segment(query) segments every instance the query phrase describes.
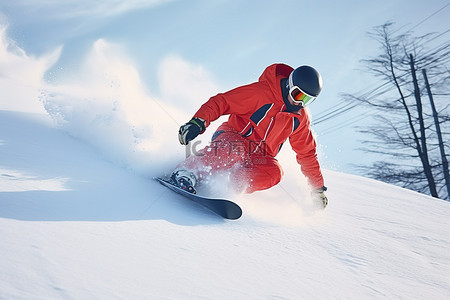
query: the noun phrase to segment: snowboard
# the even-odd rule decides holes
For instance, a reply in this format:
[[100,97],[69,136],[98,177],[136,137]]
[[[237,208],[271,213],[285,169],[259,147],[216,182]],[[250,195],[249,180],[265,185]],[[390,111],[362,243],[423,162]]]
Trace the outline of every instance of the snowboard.
[[210,198],[191,193],[184,190],[180,188],[173,184],[171,180],[165,178],[157,177],[153,178],[164,186],[177,193],[187,198],[192,201],[197,203],[203,206],[226,219],[235,220],[240,218],[242,214],[242,210],[239,205],[229,200],[221,199]]

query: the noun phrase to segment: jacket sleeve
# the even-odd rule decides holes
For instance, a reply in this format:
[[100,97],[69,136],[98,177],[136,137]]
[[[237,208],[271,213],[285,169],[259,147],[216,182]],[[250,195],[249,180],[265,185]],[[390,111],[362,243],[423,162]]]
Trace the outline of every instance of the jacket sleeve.
[[194,116],[202,119],[206,121],[206,128],[212,122],[216,120],[222,115],[233,114],[237,115],[250,113],[254,108],[254,103],[258,103],[253,98],[271,89],[265,84],[259,81],[251,84],[238,87],[227,92],[218,94],[212,97],[198,109]]
[[300,165],[302,173],[308,178],[308,180],[312,187],[317,189],[324,186],[324,181],[323,177],[318,160],[316,150],[316,143],[310,128],[310,123],[309,118],[306,114],[302,116],[303,119],[299,127],[289,138],[292,149],[296,152],[296,160]]

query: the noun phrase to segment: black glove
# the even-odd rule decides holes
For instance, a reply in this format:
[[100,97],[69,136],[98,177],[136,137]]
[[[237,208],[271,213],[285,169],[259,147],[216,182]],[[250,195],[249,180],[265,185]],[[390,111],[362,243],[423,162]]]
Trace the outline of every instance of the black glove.
[[320,188],[313,191],[313,200],[316,201],[317,204],[324,208],[327,206],[328,202],[328,200],[324,192],[328,189],[324,186]]
[[201,133],[205,130],[205,121],[199,118],[192,118],[189,122],[185,124],[180,127],[178,136],[179,140],[182,145],[187,145],[190,141],[194,139]]

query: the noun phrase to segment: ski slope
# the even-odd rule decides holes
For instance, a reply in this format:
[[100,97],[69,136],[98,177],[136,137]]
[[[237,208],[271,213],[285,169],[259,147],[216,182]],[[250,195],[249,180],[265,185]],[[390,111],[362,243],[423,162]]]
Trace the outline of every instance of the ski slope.
[[[450,203],[366,178],[325,170],[324,175],[328,189],[329,206],[322,212],[312,205],[306,183],[287,144],[278,157],[286,173],[282,182],[272,189],[250,195],[227,195],[219,178],[214,186],[217,192],[234,199],[243,209],[243,217],[236,221],[227,221],[171,192],[151,179],[168,172],[186,155],[187,150],[178,144],[176,133],[180,124],[186,121],[205,98],[219,91],[207,72],[177,59],[169,59],[161,64],[161,96],[147,90],[135,65],[121,47],[102,39],[95,41],[90,51],[73,63],[77,68],[52,73],[51,68],[60,59],[61,47],[37,57],[30,56],[6,35],[6,27],[0,30],[0,299],[342,299],[450,299]],[[207,141],[220,121],[216,121],[199,140]],[[181,89],[172,89],[171,74],[186,74],[176,79]]]
[[450,206],[447,202],[365,178],[325,170],[330,204],[324,212],[314,210],[298,189],[295,177],[288,166],[286,177],[277,188],[251,195],[235,197],[244,210],[244,216],[236,221],[226,221],[171,192],[149,178],[159,170],[150,169],[147,174],[114,163],[97,148],[56,128],[47,115],[4,111],[0,111],[0,246],[0,299],[322,299],[326,298],[349,299],[448,299],[450,295],[450,234]]

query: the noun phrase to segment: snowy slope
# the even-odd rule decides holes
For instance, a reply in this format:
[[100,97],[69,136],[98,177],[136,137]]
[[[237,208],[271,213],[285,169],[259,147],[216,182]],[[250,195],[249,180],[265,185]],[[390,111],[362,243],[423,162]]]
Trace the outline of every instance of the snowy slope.
[[[341,299],[388,298],[450,299],[450,293],[450,204],[413,192],[360,177],[329,171],[324,171],[330,204],[325,211],[318,211],[311,205],[307,188],[287,145],[278,156],[286,174],[279,185],[267,191],[232,197],[243,207],[244,216],[236,221],[226,221],[172,193],[153,181],[152,177],[171,170],[185,155],[185,149],[178,145],[176,133],[180,124],[186,121],[203,100],[220,90],[203,69],[172,58],[162,64],[159,69],[161,90],[159,97],[147,89],[136,67],[120,46],[101,39],[95,41],[90,51],[74,64],[75,68],[53,73],[50,68],[60,59],[61,47],[39,57],[30,56],[7,37],[5,28],[0,29],[0,299],[310,299],[337,298]],[[176,80],[181,88],[173,89],[172,74],[186,74]],[[200,139],[205,142],[214,130],[213,126]]]
[[99,149],[54,127],[48,116],[0,110],[0,299],[322,299],[327,298],[350,299],[378,298],[383,299],[449,299],[450,295],[450,217],[450,203],[361,177],[325,171],[330,203],[325,212],[314,211],[298,188],[303,183],[296,183],[294,168],[286,167],[286,176],[279,186],[266,192],[235,197],[244,209],[244,216],[236,221],[225,221],[172,193],[149,179],[158,170],[150,168],[147,173],[115,163]]

